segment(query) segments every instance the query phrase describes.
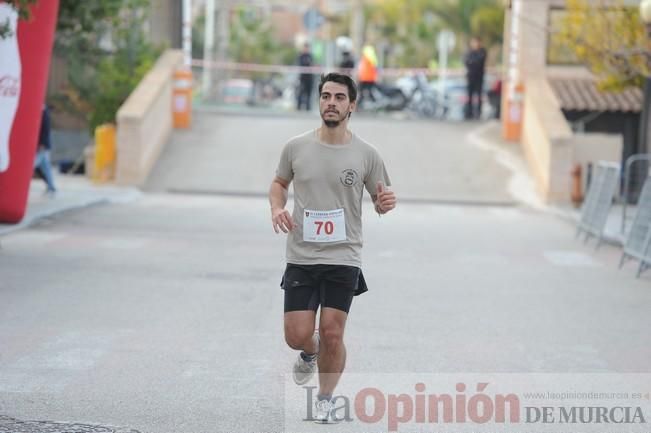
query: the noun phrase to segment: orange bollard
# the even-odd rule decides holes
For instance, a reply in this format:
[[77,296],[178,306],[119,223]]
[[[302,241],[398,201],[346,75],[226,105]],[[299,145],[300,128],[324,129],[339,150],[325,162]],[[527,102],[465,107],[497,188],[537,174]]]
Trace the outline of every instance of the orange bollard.
[[113,179],[115,170],[116,152],[116,129],[114,125],[110,124],[99,125],[95,130],[95,150],[93,176],[94,182],[105,182]]
[[173,83],[172,108],[174,128],[189,128],[191,124],[192,98],[192,73],[190,69],[180,69],[174,72]]
[[511,95],[507,85],[502,92],[506,92],[506,97],[503,121],[503,137],[509,141],[519,141],[521,136],[524,105],[524,86],[521,84],[516,84],[514,93]]

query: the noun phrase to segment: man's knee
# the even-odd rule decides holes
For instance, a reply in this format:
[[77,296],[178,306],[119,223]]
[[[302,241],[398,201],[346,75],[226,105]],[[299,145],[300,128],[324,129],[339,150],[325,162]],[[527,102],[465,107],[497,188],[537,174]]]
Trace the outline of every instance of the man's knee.
[[319,330],[319,333],[321,344],[326,351],[331,352],[335,351],[339,348],[343,341],[343,327],[339,324],[335,322],[331,323],[322,323]]
[[295,350],[302,350],[306,342],[313,336],[314,330],[307,327],[293,326],[285,326],[285,340],[289,347]]

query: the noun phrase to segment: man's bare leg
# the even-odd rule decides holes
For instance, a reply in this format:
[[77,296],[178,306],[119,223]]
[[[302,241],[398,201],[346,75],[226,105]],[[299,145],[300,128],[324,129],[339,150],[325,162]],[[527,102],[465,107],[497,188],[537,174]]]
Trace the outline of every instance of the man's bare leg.
[[319,395],[331,397],[342,373],[344,369],[346,360],[346,350],[343,340],[344,330],[347,317],[347,312],[336,309],[327,307],[321,309],[320,323],[319,327],[320,347],[318,359],[319,383]]
[[293,349],[303,351],[308,354],[315,354],[318,350],[315,339],[313,338],[315,330],[316,312],[309,310],[304,311],[293,311],[284,313],[284,327],[285,339],[288,345]]

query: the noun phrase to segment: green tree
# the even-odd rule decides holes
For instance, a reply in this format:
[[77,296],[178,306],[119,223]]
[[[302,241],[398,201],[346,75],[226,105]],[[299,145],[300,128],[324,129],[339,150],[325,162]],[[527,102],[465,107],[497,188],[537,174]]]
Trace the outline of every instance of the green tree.
[[160,50],[147,41],[143,30],[149,4],[149,0],[110,0],[82,2],[75,0],[61,0],[58,21],[55,48],[55,53],[67,63],[67,85],[51,101],[60,109],[76,114],[87,120],[91,131],[99,124],[114,121],[117,110],[153,63]]
[[293,60],[294,54],[293,47],[280,45],[274,38],[272,25],[259,10],[241,5],[235,9],[230,29],[229,54],[230,58],[237,62],[267,64],[286,63],[289,58],[290,64]]
[[498,0],[414,0],[407,2],[399,0],[382,0],[365,5],[366,25],[365,42],[376,45],[382,42],[391,47],[388,66],[408,67],[413,66],[424,67],[437,55],[436,36],[441,29],[447,29],[455,32],[459,41],[450,61],[454,64],[459,62],[469,36],[475,34],[481,37],[489,48],[502,42],[504,9]]
[[580,61],[586,65],[599,79],[599,87],[605,90],[617,90],[632,86],[641,87],[644,79],[650,72],[648,65],[649,53],[645,46],[646,42],[645,30],[637,8],[627,6],[622,2],[614,6],[601,1],[567,0],[567,11],[553,37],[558,45],[569,47]]
[[113,123],[118,109],[152,66],[161,50],[148,42],[143,30],[143,25],[147,16],[146,12],[149,2],[145,0],[123,0],[123,6],[111,20],[111,31],[113,48],[108,55],[103,56],[96,67],[96,86],[93,92],[87,97],[92,108],[88,117],[91,130],[103,123]]
[[[5,2],[14,7],[17,11],[20,19],[29,19],[31,15],[30,11],[30,7],[39,0],[5,0]],[[9,22],[0,23],[0,40],[12,35],[9,26]]]
[[203,59],[204,55],[205,23],[206,25],[206,15],[207,14],[203,13],[197,17],[192,24],[192,37],[191,54],[193,59]]
[[456,33],[458,42],[455,49],[455,57],[451,60],[459,60],[464,53],[470,36],[475,36],[480,38],[488,49],[494,48],[503,42],[504,10],[501,2],[497,0],[424,0],[427,9],[432,11],[440,20],[443,26]]
[[[68,84],[51,101],[61,109],[81,115],[88,120],[91,131],[101,123],[114,121],[117,110],[151,66],[160,50],[148,43],[144,35],[143,27],[149,0],[110,0],[94,1],[60,0],[55,43],[55,53],[66,61],[68,73]],[[21,19],[30,19],[30,7],[39,0],[4,0],[17,10]],[[0,23],[0,39],[9,36],[8,23]]]
[[423,7],[423,1],[416,1],[404,2],[400,0],[385,0],[372,4],[368,4],[365,8],[366,23],[367,21],[365,40],[378,48],[381,44],[389,48],[388,57],[385,62],[385,66],[398,67],[425,67],[435,55],[436,48],[435,44],[436,34],[441,27],[435,22],[435,16]]
[[472,17],[476,10],[488,5],[493,6],[496,2],[492,0],[431,0],[423,2],[425,8],[435,13],[445,25],[449,29],[460,35],[470,35],[472,31]]
[[[232,15],[228,53],[230,59],[236,62],[243,63],[274,64],[293,64],[297,53],[293,46],[280,44],[275,38],[273,26],[260,9],[244,6],[236,7]],[[263,72],[241,72],[240,76],[247,77],[255,80],[268,78],[270,74]]]
[[502,7],[495,5],[488,5],[480,7],[474,11],[471,17],[471,33],[481,38],[486,46],[492,46],[502,44],[503,39],[504,17],[504,11]]

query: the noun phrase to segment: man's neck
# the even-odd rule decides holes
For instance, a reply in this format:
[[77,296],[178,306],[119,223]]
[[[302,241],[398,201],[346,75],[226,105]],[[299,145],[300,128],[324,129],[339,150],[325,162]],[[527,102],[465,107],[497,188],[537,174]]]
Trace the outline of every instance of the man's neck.
[[347,122],[342,122],[339,126],[332,128],[323,125],[317,130],[319,138],[322,142],[329,144],[344,144],[349,142],[353,134],[347,129]]

